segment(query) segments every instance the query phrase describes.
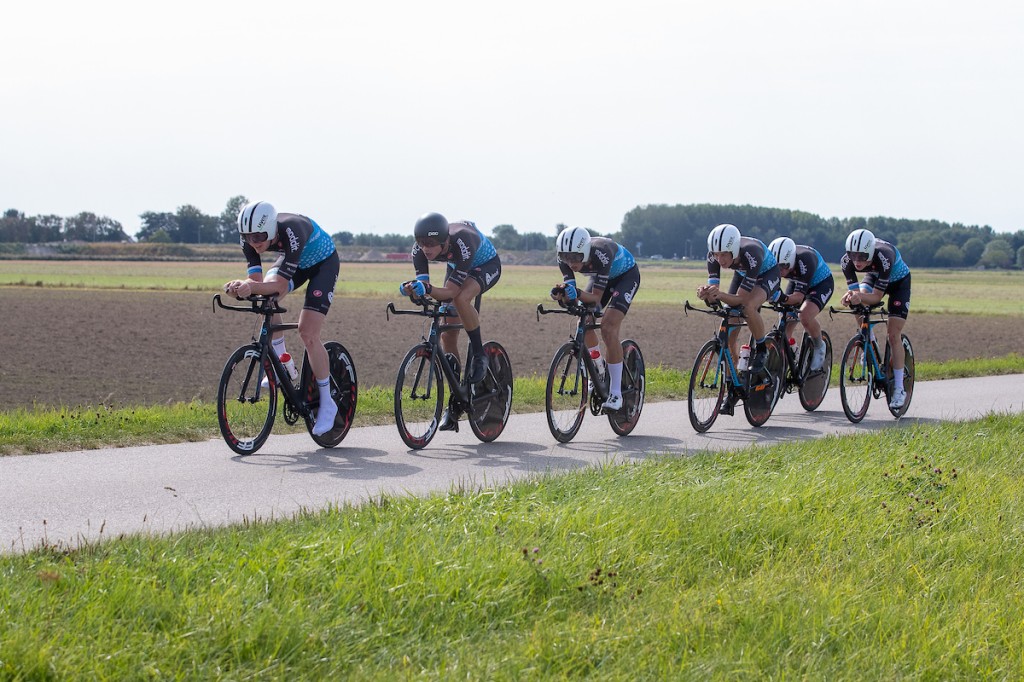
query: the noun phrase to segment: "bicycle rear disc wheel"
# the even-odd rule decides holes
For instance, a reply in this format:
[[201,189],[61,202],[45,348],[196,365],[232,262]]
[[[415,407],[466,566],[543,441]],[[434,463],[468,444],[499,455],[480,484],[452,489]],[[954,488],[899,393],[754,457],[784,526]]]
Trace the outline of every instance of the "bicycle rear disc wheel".
[[770,336],[765,340],[766,350],[764,369],[769,379],[768,383],[757,383],[753,385],[748,385],[747,397],[744,401],[744,414],[749,424],[755,427],[760,427],[769,419],[775,407],[784,388],[786,365],[786,360],[777,338]]
[[637,343],[629,338],[621,342],[623,353],[623,362],[621,380],[621,393],[623,400],[622,409],[607,414],[611,428],[618,435],[623,436],[627,435],[635,428],[644,404],[645,394],[645,363],[641,352]]
[[420,449],[426,446],[436,434],[444,404],[444,386],[440,366],[433,356],[431,346],[427,344],[421,344],[412,348],[402,361],[396,381],[394,393],[394,408],[397,428],[400,436],[407,446],[413,449]]
[[699,351],[692,369],[689,382],[687,406],[690,422],[694,429],[700,433],[706,432],[716,421],[726,389],[726,373],[725,364],[720,362],[719,355],[721,349],[717,340],[708,340]]
[[[889,408],[890,413],[897,418],[902,417],[907,411],[909,407],[913,393],[914,383],[915,364],[913,348],[909,339],[906,335],[901,335],[902,344],[903,343],[905,358],[903,385],[906,396],[904,403],[901,407],[897,409]],[[890,349],[887,342],[886,351],[886,365],[887,371],[892,377],[891,359]]]
[[854,336],[848,343],[844,352],[840,368],[840,375],[839,384],[842,407],[849,421],[853,423],[859,423],[865,417],[871,398],[874,381],[874,371],[865,351],[861,336]]
[[[331,379],[330,392],[338,410],[333,429],[319,436],[311,434],[315,422],[311,417],[306,420],[308,430],[312,439],[320,446],[330,448],[337,446],[345,437],[350,430],[356,409],[357,397],[357,380],[354,362],[346,349],[340,343],[332,341],[324,344],[329,358]],[[305,395],[307,404],[312,408],[319,406],[319,390],[309,368],[308,355],[303,358],[303,370],[302,385],[306,387]]]
[[798,393],[800,404],[807,411],[814,411],[822,402],[829,388],[833,357],[833,350],[829,335],[822,329],[822,338],[826,347],[825,356],[820,370],[812,373],[809,368],[813,349],[810,340],[810,336],[805,332],[801,347],[801,364],[797,369],[803,380]]
[[566,342],[556,352],[550,365],[546,387],[545,402],[546,417],[550,432],[557,441],[564,443],[571,441],[578,432],[584,419],[588,396],[587,375],[580,357],[574,344]]
[[[229,358],[223,370],[219,384],[217,398],[217,416],[221,433],[229,448],[241,455],[247,455],[255,452],[265,443],[271,432],[276,415],[278,395],[277,390],[277,380],[269,356],[262,357],[261,346],[255,344],[238,348]],[[269,379],[269,387],[261,387],[261,380],[265,374]]]
[[483,346],[487,364],[485,379],[471,387],[471,414],[469,418],[470,428],[481,442],[491,442],[501,434],[509,418],[512,403],[513,383],[512,371],[508,354],[500,344],[494,341],[489,341]]

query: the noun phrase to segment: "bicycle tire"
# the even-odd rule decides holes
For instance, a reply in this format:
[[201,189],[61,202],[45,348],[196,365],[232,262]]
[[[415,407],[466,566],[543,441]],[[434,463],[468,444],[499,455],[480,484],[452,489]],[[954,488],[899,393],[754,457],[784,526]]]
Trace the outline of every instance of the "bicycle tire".
[[351,427],[356,409],[358,386],[354,362],[345,347],[333,340],[324,344],[328,354],[331,379],[331,396],[338,409],[333,429],[319,436],[312,434],[314,422],[312,409],[319,406],[319,390],[312,374],[307,353],[303,358],[301,385],[304,389],[302,392],[310,411],[306,419],[307,430],[314,441],[322,447],[331,448],[336,446],[345,438]]
[[436,434],[444,405],[445,387],[439,362],[433,357],[432,348],[428,343],[421,343],[409,350],[399,368],[394,391],[394,414],[399,435],[408,447],[415,450],[425,447]]
[[759,384],[751,386],[748,381],[747,397],[744,401],[744,414],[750,426],[759,427],[768,421],[777,403],[785,385],[786,358],[780,345],[781,341],[772,335],[765,340],[766,351],[764,367],[770,379],[768,384]]
[[587,374],[575,344],[566,341],[555,353],[549,368],[545,394],[545,408],[547,424],[552,435],[558,442],[567,443],[573,439],[581,427],[586,411],[588,394]]
[[[899,409],[888,408],[893,417],[900,418],[907,412],[912,398],[914,385],[915,363],[913,348],[909,339],[905,334],[901,334],[901,340],[904,346],[905,360],[903,384],[906,397],[903,405]],[[885,365],[888,376],[892,377],[891,358],[891,354],[889,346],[887,341],[885,355]],[[887,406],[888,401],[891,397],[891,389],[887,394]],[[890,382],[887,386],[892,386]]]
[[802,339],[800,365],[797,369],[801,380],[798,396],[801,406],[807,411],[814,411],[821,405],[829,388],[833,361],[833,351],[830,336],[822,329],[822,338],[826,347],[825,355],[821,369],[817,372],[811,373],[809,369],[813,348],[810,342],[810,336],[805,332]]
[[865,417],[872,395],[874,383],[874,370],[867,357],[862,338],[858,335],[850,339],[844,351],[840,367],[840,375],[839,384],[841,401],[844,412],[851,423],[859,423]]
[[[259,343],[237,348],[225,364],[218,386],[217,401],[217,416],[221,433],[228,447],[239,455],[253,454],[264,445],[271,432],[276,417],[278,396],[277,381],[269,356],[265,356]],[[269,387],[261,388],[260,383],[264,372],[269,379]]]
[[721,403],[726,391],[726,375],[727,371],[725,363],[720,361],[719,354],[721,350],[718,340],[713,339],[706,342],[700,349],[694,362],[689,381],[687,406],[690,423],[698,433],[704,433],[713,425],[719,415]]
[[487,370],[484,379],[471,387],[471,402],[472,408],[469,420],[471,430],[481,442],[491,442],[501,434],[506,425],[511,411],[513,388],[513,377],[509,357],[505,349],[498,342],[488,341],[483,347],[487,362]]
[[621,393],[623,400],[623,404],[620,410],[608,413],[608,417],[611,428],[617,435],[626,436],[634,429],[638,421],[644,404],[646,383],[644,359],[637,343],[631,339],[626,339],[621,342],[623,353],[623,362],[621,384]]

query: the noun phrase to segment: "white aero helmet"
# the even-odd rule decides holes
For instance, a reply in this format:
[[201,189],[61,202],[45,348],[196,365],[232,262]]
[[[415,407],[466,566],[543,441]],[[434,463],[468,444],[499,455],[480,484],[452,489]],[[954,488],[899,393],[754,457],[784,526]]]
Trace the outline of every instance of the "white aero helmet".
[[857,229],[849,234],[846,241],[845,250],[849,253],[862,253],[867,255],[867,259],[871,260],[875,254],[876,239],[872,232],[866,229]]
[[255,201],[249,203],[240,210],[238,217],[238,231],[242,235],[264,232],[268,233],[268,240],[272,240],[276,237],[277,229],[277,213],[273,205],[267,202]]
[[708,237],[708,250],[713,253],[720,252],[730,252],[734,258],[738,258],[739,254],[741,234],[738,228],[731,224],[720,224],[713,229]]
[[582,255],[582,261],[585,262],[589,260],[591,248],[591,236],[589,232],[586,228],[578,227],[570,227],[562,230],[556,240],[556,250],[561,258],[561,254],[578,253]]
[[769,249],[777,261],[779,266],[791,268],[795,264],[796,250],[796,244],[790,237],[778,237],[769,244]]

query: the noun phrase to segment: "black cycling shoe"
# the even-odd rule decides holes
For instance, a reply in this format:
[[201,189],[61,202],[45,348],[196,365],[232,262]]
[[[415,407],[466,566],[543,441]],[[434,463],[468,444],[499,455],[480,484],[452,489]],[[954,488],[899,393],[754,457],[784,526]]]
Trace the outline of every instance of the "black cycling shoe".
[[445,410],[440,426],[438,427],[440,431],[452,431],[459,432],[458,414],[453,415],[451,408]]
[[719,414],[730,416],[734,416],[735,412],[735,407],[732,395],[727,394],[722,401],[719,408]]
[[468,363],[466,378],[469,384],[476,384],[483,380],[486,374],[486,357],[482,354],[474,354]]

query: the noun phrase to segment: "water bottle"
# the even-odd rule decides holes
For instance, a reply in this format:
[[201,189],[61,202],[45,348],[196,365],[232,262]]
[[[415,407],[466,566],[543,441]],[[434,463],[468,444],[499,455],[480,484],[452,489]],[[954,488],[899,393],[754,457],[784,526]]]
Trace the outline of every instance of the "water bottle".
[[750,351],[749,345],[745,344],[741,346],[739,360],[737,366],[738,371],[745,371],[748,367]]
[[292,358],[289,353],[285,352],[279,358],[281,362],[288,372],[290,377],[293,382],[298,379],[298,371]]

